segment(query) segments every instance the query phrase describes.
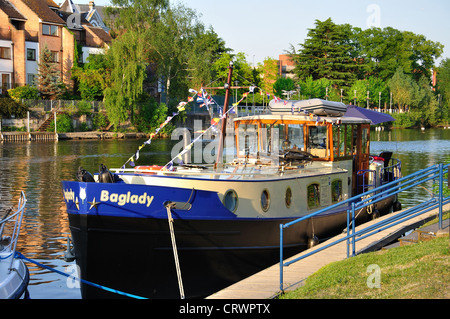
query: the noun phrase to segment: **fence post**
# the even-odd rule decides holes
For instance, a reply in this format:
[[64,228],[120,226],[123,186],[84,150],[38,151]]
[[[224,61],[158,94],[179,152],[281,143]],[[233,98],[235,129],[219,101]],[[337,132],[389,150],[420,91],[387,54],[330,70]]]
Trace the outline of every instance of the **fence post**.
[[283,288],[283,224],[280,224],[280,290],[282,293],[284,289]]
[[356,247],[355,236],[355,204],[356,203],[352,202],[352,256],[355,256]]
[[347,258],[351,257],[350,256],[350,211],[348,208],[347,213],[347,241],[346,239],[347,247]]
[[443,218],[442,214],[443,216],[443,165],[441,162],[439,165],[439,229],[442,229],[443,225],[442,218]]

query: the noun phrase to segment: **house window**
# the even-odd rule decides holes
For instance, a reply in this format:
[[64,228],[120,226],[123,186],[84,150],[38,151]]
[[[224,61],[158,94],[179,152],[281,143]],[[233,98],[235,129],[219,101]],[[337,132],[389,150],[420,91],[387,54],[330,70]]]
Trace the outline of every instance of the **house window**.
[[58,36],[58,26],[54,25],[43,24],[42,27],[42,33],[45,35]]
[[59,62],[59,52],[55,51],[51,51],[52,61],[53,62]]
[[36,50],[34,49],[27,48],[27,60],[30,61],[36,61]]
[[9,47],[0,47],[0,58],[3,59],[11,59],[11,48]]
[[35,80],[35,76],[37,75],[30,73],[28,73],[27,76],[27,84],[31,86],[32,86],[36,85]]

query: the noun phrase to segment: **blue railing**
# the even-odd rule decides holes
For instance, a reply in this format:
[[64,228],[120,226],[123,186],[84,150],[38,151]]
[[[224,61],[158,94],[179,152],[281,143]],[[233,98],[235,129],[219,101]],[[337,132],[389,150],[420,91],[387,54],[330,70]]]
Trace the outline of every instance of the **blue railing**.
[[[450,195],[444,198],[444,175],[449,174],[448,186],[450,189],[450,182],[449,165],[438,164],[419,171],[407,176],[390,182],[384,183],[380,186],[364,193],[315,212],[311,214],[285,224],[280,224],[280,290],[284,291],[283,282],[283,268],[339,243],[346,241],[347,245],[347,258],[356,254],[356,242],[410,219],[418,216],[434,209],[439,208],[439,229],[442,228],[442,206],[450,202]],[[344,205],[352,207],[347,210],[347,235],[315,249],[311,248],[311,251],[303,255],[288,262],[284,262],[283,253],[283,235],[284,229],[300,222]],[[355,229],[355,211],[362,209],[390,197],[425,183],[432,180],[436,181],[437,193],[430,199],[410,208],[406,209],[391,217],[357,231]]]

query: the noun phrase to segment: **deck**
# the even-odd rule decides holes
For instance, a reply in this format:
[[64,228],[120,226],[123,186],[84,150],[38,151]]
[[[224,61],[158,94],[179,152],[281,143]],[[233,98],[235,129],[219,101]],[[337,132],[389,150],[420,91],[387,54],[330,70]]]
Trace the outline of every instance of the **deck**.
[[[280,269],[278,263],[266,269],[209,296],[205,299],[271,299],[277,296],[280,292]],[[290,265],[284,268],[283,274],[285,291],[291,291],[302,285],[307,278],[324,266],[333,262],[343,260],[347,258],[347,249],[346,240]],[[361,240],[356,243],[356,253],[358,254],[377,250],[392,242],[406,232],[421,226],[428,221],[436,217],[438,213],[438,208],[411,219]],[[390,217],[396,214],[401,214],[402,210],[398,212],[386,215],[357,227],[356,231],[360,228],[364,227]],[[341,234],[333,238],[314,247],[324,246],[329,242],[345,237],[346,234]],[[305,251],[287,260],[291,260],[309,252]],[[450,204],[446,204],[443,208],[445,212],[450,209]]]

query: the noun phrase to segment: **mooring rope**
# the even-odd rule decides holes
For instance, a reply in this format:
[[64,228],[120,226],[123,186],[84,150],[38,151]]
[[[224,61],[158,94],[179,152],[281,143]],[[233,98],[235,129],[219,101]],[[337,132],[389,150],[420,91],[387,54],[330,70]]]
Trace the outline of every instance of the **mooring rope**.
[[174,203],[170,202],[165,205],[166,207],[168,217],[168,221],[169,225],[172,244],[173,251],[175,262],[176,269],[178,282],[180,293],[181,299],[185,299],[183,284],[182,279],[181,272],[177,250],[175,235],[173,227],[173,222],[174,222],[172,217],[171,210],[173,204]]
[[15,258],[19,258],[25,260],[34,264],[40,267],[57,273],[66,277],[71,277],[83,283],[114,293],[136,299],[147,299],[147,298],[131,294],[114,289],[103,286],[77,277],[74,277],[71,275],[55,269],[47,266],[36,261],[26,257],[22,254],[21,253],[16,251],[15,256]]

